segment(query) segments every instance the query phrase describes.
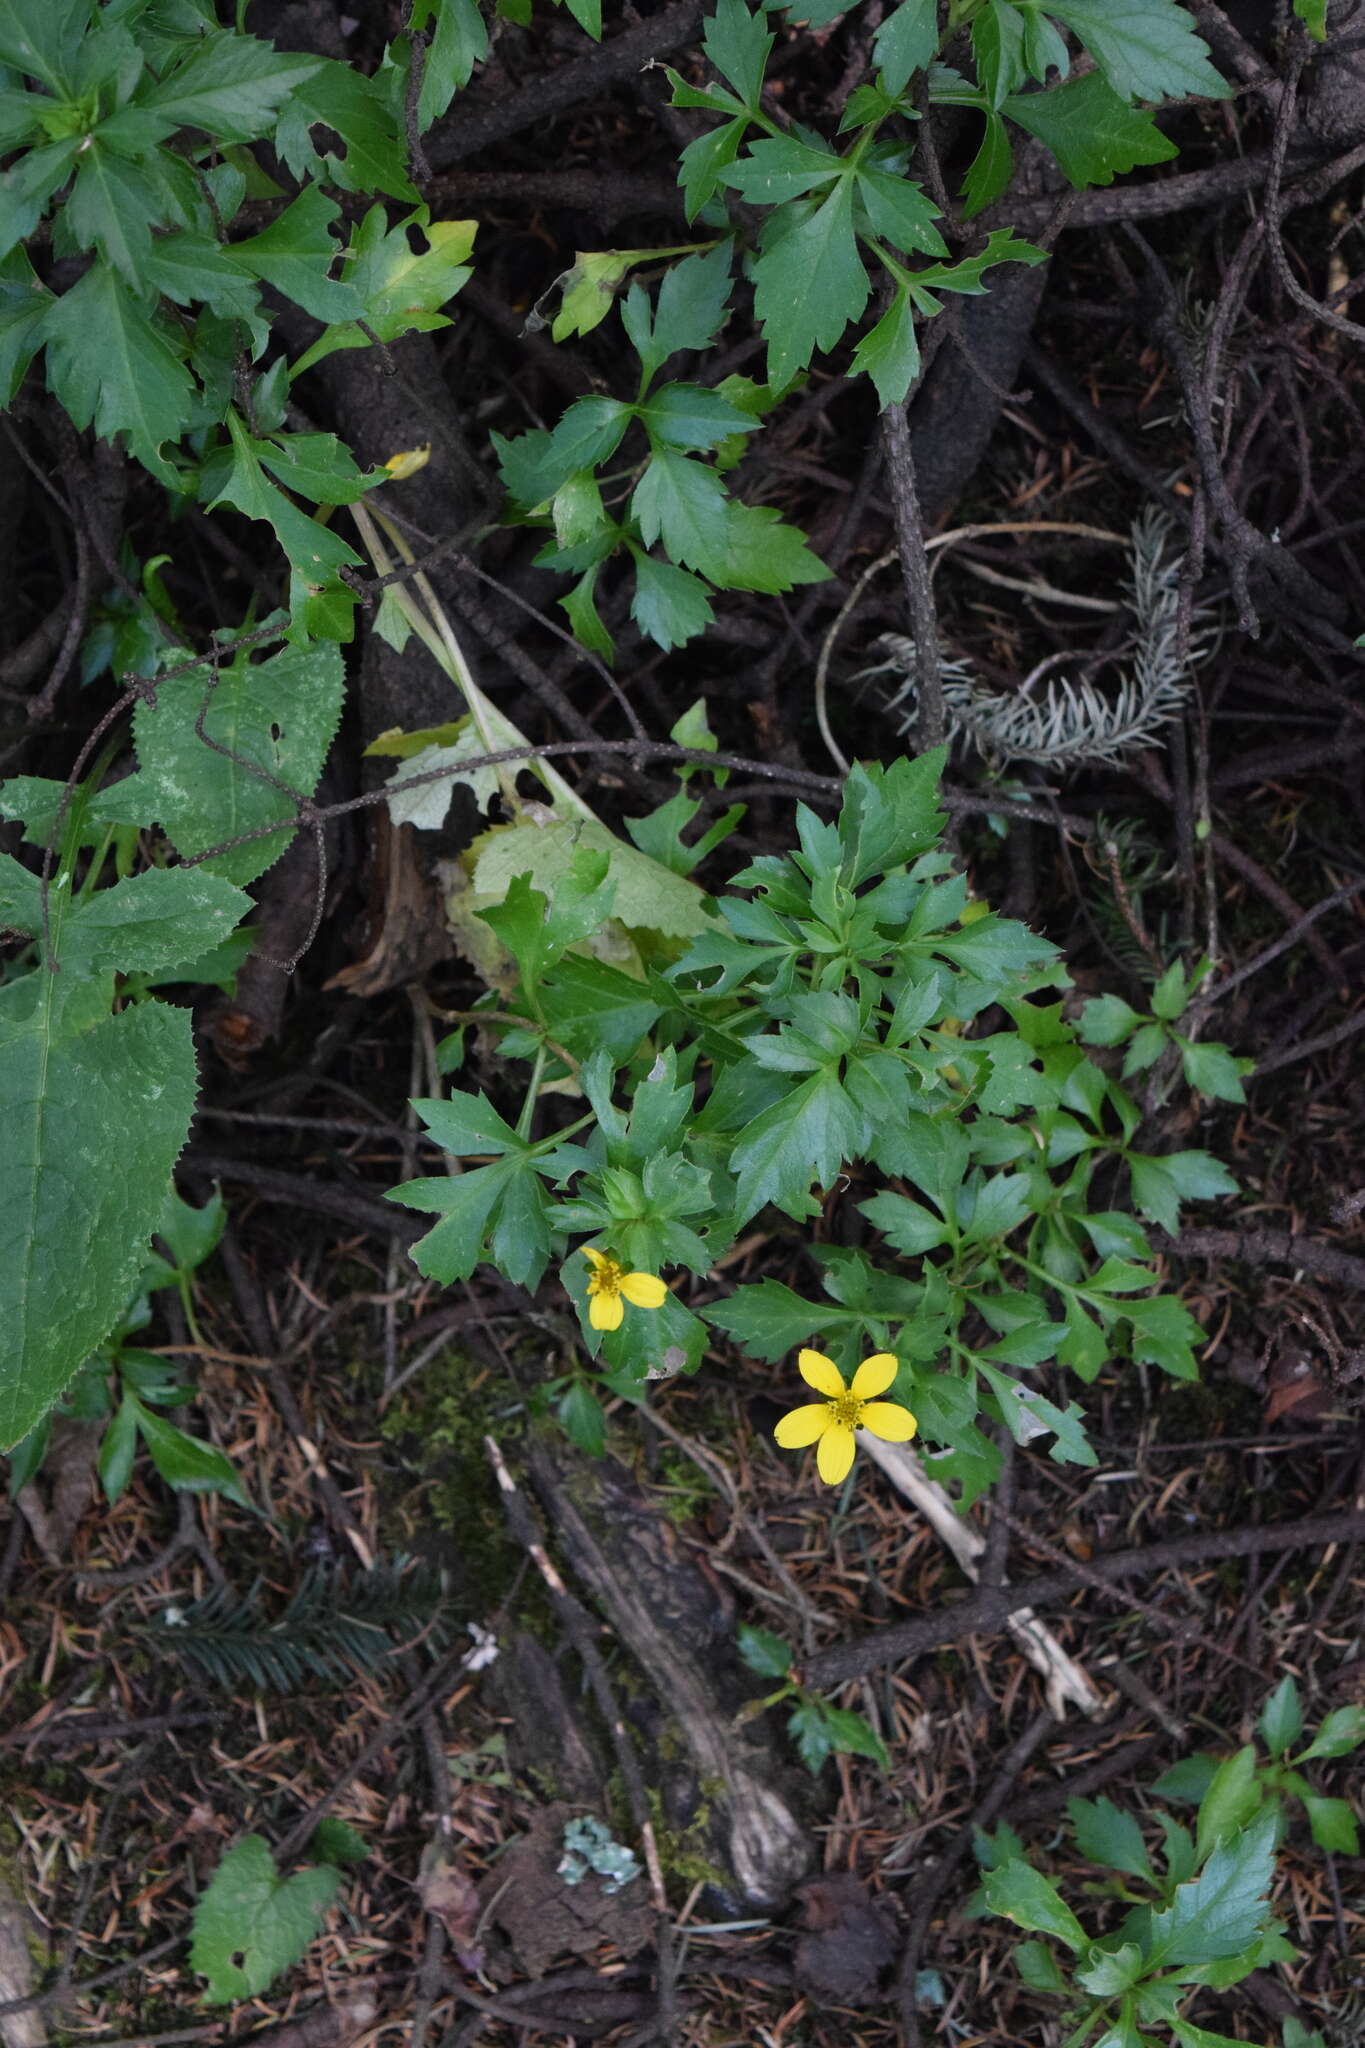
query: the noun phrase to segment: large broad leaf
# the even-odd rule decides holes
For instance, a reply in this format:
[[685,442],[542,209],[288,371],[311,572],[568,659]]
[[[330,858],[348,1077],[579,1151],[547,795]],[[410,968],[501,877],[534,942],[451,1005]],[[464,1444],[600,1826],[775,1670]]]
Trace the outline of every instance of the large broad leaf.
[[208,1979],[207,2003],[223,2004],[253,1997],[299,1960],[320,1927],[323,1914],[335,1896],[340,1880],[337,1870],[325,1867],[297,1871],[287,1879],[280,1878],[268,1845],[261,1837],[246,1837],[226,1853],[195,1907],[191,1966]]
[[1255,1940],[1269,1911],[1268,1893],[1274,1865],[1278,1807],[1272,1800],[1242,1832],[1220,1842],[1195,1880],[1179,1885],[1171,1908],[1152,1917],[1149,1945],[1149,1965],[1199,1964],[1239,1955]]
[[0,1357],[0,1447],[11,1447],[35,1425],[121,1315],[162,1210],[170,1172],[185,1140],[195,1099],[196,1075],[189,1015],[153,1001],[63,1036],[63,1014],[46,971],[40,971],[32,1010],[25,1019],[0,1018],[0,1248],[0,1322],[6,1334]]
[[[341,655],[334,645],[288,648],[261,664],[237,666],[220,677],[209,697],[202,728],[214,745],[206,745],[195,730],[210,679],[202,668],[161,682],[155,707],[139,704],[134,719],[135,742],[143,775],[151,779],[148,804],[183,858],[296,814],[297,798],[312,797],[340,717],[343,689]],[[284,851],[291,833],[287,829],[249,841],[213,858],[211,871],[244,886],[273,864]]]

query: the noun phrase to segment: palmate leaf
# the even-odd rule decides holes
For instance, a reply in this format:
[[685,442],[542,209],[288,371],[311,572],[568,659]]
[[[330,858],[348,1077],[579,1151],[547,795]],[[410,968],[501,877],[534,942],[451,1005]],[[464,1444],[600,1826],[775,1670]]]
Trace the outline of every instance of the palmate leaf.
[[183,360],[183,343],[169,324],[143,306],[113,269],[95,262],[74,286],[49,305],[40,331],[47,344],[47,379],[49,388],[80,430],[91,426],[105,440],[124,434],[130,451],[153,475],[174,488],[179,484],[176,472],[160,453],[165,441],[177,439],[188,423],[197,388]]
[[[170,1172],[186,1138],[195,1097],[196,1075],[189,1013],[151,1001],[76,1031],[52,984],[63,979],[40,968],[4,993],[11,999],[0,1018],[0,1245],[0,1321],[6,1333],[0,1361],[0,1449],[27,1435],[114,1325],[125,1307],[163,1204]],[[113,984],[85,977],[85,991],[106,1001]],[[28,1015],[18,1015],[18,1001],[33,983]]]

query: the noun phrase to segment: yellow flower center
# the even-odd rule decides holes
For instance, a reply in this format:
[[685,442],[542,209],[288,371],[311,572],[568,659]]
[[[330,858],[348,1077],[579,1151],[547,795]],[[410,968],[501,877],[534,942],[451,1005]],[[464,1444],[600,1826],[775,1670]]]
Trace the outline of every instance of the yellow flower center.
[[609,1299],[620,1296],[624,1270],[620,1264],[611,1258],[603,1258],[602,1262],[591,1271],[588,1278],[587,1291],[589,1297],[603,1296]]
[[859,1426],[859,1421],[865,1402],[848,1391],[830,1401],[829,1406],[832,1412],[833,1426],[855,1429]]

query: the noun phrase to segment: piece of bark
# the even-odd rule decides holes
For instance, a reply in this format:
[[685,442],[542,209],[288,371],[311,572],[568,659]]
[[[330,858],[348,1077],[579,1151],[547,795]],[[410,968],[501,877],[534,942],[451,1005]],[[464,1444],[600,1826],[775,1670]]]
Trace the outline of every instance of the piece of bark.
[[795,1947],[794,1976],[796,1985],[820,2003],[831,2006],[870,2006],[886,1998],[886,1980],[896,1955],[894,1910],[887,1898],[873,1898],[862,1880],[848,1872],[830,1872],[807,1882],[799,1890],[806,1930]]
[[598,1875],[590,1872],[572,1885],[562,1873],[565,1825],[578,1817],[574,1807],[558,1801],[538,1811],[528,1832],[503,1852],[481,1886],[482,1916],[505,1933],[519,1966],[530,1976],[539,1977],[561,1956],[593,1957],[606,1942],[623,1958],[638,1953],[655,1938],[655,1915],[643,1876],[638,1876],[614,1892]]
[[718,1604],[717,1594],[678,1536],[611,1460],[590,1461],[562,1446],[537,1439],[529,1451],[532,1477],[571,1570],[648,1676],[667,1721],[667,1742],[683,1765],[660,1775],[665,1824],[678,1832],[705,1826],[705,1857],[726,1872],[742,1899],[765,1911],[780,1906],[810,1866],[812,1846],[780,1784],[785,1773],[769,1748],[767,1729],[755,1721],[738,1728],[734,1715],[747,1694],[728,1616]]
[[605,1812],[608,1771],[584,1731],[554,1659],[538,1640],[523,1630],[505,1642],[490,1679],[502,1710],[511,1717],[514,1732],[509,1744],[509,1760],[515,1770],[528,1778],[544,1796]]
[[[0,1877],[0,2005],[27,1998],[33,1991],[33,1960],[29,1946],[30,1931],[37,1931],[33,1916],[4,1880]],[[0,2041],[4,2048],[44,2048],[47,2036],[41,2009],[32,2009],[0,2015]]]

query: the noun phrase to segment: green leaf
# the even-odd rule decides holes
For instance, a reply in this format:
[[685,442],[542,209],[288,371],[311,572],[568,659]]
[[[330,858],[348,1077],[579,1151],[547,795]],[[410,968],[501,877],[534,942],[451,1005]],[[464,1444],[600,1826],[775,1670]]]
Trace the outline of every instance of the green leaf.
[[832,573],[809,548],[800,530],[784,522],[775,507],[751,506],[729,498],[720,538],[720,555],[705,571],[720,587],[777,594],[801,585],[827,581]]
[[1087,1000],[1082,1007],[1078,1033],[1085,1044],[1103,1046],[1116,1046],[1126,1041],[1142,1021],[1139,1013],[1117,996],[1106,995]]
[[1365,1742],[1365,1707],[1345,1706],[1328,1714],[1320,1725],[1309,1747],[1295,1760],[1300,1763],[1320,1758],[1334,1758],[1347,1754]]
[[1350,1803],[1343,1798],[1327,1797],[1312,1793],[1304,1793],[1303,1804],[1308,1818],[1313,1841],[1323,1851],[1353,1856],[1359,1855],[1359,1841],[1356,1823]]
[[733,1149],[732,1165],[737,1174],[736,1217],[742,1224],[770,1200],[799,1220],[819,1212],[809,1193],[812,1186],[830,1187],[844,1162],[856,1153],[862,1138],[863,1120],[832,1069],[815,1074],[747,1125]]
[[764,1677],[780,1679],[785,1678],[794,1661],[794,1652],[787,1642],[768,1631],[746,1624],[741,1624],[737,1632],[737,1647],[741,1659],[749,1669]]
[[113,968],[125,973],[155,974],[222,943],[253,907],[250,897],[221,877],[201,870],[154,869],[127,877],[75,904],[66,922],[61,947],[62,965],[73,971],[87,973]]
[[875,232],[897,249],[946,258],[948,249],[934,222],[941,214],[918,185],[888,171],[865,163],[855,172],[857,195]]
[[333,1866],[359,1865],[367,1861],[370,1853],[369,1847],[363,1836],[348,1822],[332,1814],[325,1814],[319,1821],[312,1839],[312,1847],[321,1862]]
[[689,571],[651,557],[638,548],[631,547],[637,581],[630,614],[644,635],[666,651],[687,642],[712,624],[714,617],[705,585]]
[[1240,1104],[1246,1101],[1240,1077],[1246,1066],[1221,1045],[1191,1042],[1177,1034],[1175,1040],[1179,1050],[1185,1079],[1191,1087],[1208,1096]]
[[1321,43],[1326,40],[1327,0],[1293,0],[1293,11],[1314,41]]
[[[697,137],[684,148],[680,156],[678,182],[684,191],[686,219],[691,222],[700,210],[711,201],[719,187],[725,171],[734,163],[748,128],[747,117],[740,115],[710,132]],[[673,73],[675,88],[674,105],[685,104],[677,96],[677,78]]]
[[0,0],[0,62],[13,68],[18,73],[38,79],[60,98],[65,97],[74,77],[85,29],[92,11],[92,0],[52,0],[45,7],[35,8],[29,0]]
[[1174,1235],[1179,1226],[1179,1201],[1212,1199],[1237,1192],[1237,1184],[1221,1163],[1206,1152],[1193,1150],[1156,1157],[1127,1153],[1131,1173],[1134,1203],[1142,1213]]
[[152,165],[134,164],[107,146],[98,128],[79,157],[76,177],[63,214],[63,225],[81,248],[96,248],[136,292],[142,288],[142,266],[151,248],[151,231],[180,215],[177,200],[154,159]]
[[442,1219],[409,1252],[419,1271],[448,1285],[467,1278],[486,1255],[517,1285],[538,1285],[549,1259],[550,1241],[544,1192],[535,1171],[535,1149],[507,1125],[484,1097],[458,1093],[443,1101],[416,1099],[413,1104],[437,1142],[457,1158],[492,1154],[492,1162],[450,1177],[413,1180],[388,1191],[385,1197]]
[[951,263],[932,264],[901,275],[917,309],[930,317],[942,310],[941,301],[933,295],[944,291],[979,297],[987,292],[986,273],[1002,261],[1019,261],[1032,268],[1048,260],[1044,252],[1027,242],[1015,238],[1013,229],[1000,229],[989,234],[984,248],[975,254]]
[[1066,1805],[1080,1853],[1091,1861],[1149,1882],[1153,1881],[1152,1867],[1137,1820],[1132,1813],[1119,1809],[1107,1797],[1091,1801],[1072,1797]]
[[1239,1832],[1251,1819],[1261,1804],[1263,1792],[1257,1773],[1256,1750],[1248,1743],[1219,1764],[1201,1800],[1196,1826],[1196,1854],[1201,1863],[1217,1842]]
[[770,1278],[740,1287],[728,1298],[708,1305],[704,1311],[706,1321],[730,1335],[750,1355],[775,1364],[814,1335],[845,1321],[862,1319],[832,1304],[807,1302],[778,1280]]
[[885,1236],[892,1248],[908,1257],[917,1257],[949,1240],[949,1228],[942,1218],[924,1206],[894,1192],[884,1190],[858,1206],[860,1210]]
[[1074,1951],[1084,1948],[1087,1938],[1081,1925],[1062,1899],[1055,1885],[1026,1862],[1013,1858],[1002,1865],[985,1873],[982,1890],[991,1911],[1032,1932],[1044,1933],[1060,1940]]
[[1217,1759],[1205,1753],[1199,1753],[1182,1759],[1154,1781],[1151,1789],[1156,1796],[1195,1804],[1203,1799],[1218,1767]]
[[411,219],[390,229],[384,206],[377,204],[369,209],[353,236],[347,280],[359,299],[366,334],[357,320],[345,320],[329,327],[290,368],[291,380],[337,350],[367,347],[376,339],[390,343],[409,331],[433,332],[452,324],[441,309],[459,292],[472,273],[468,264],[478,225],[470,220],[432,221],[416,227],[427,247],[420,254],[414,253],[410,238],[417,224]]
[[881,24],[873,40],[873,58],[881,71],[886,90],[894,96],[902,95],[912,75],[930,65],[937,51],[939,34],[937,0],[904,0]]
[[175,1490],[193,1493],[219,1492],[244,1506],[249,1504],[233,1464],[218,1449],[184,1432],[138,1400],[131,1391],[125,1391],[125,1405],[132,1404],[137,1428],[162,1479]]
[[[312,797],[340,718],[344,685],[340,652],[335,646],[315,644],[285,649],[262,663],[238,662],[220,676],[209,694],[210,674],[203,668],[161,681],[155,706],[140,702],[134,713],[134,737],[150,808],[183,858],[296,813],[296,798]],[[293,825],[213,857],[210,871],[245,886],[280,858],[292,837]],[[194,729],[207,697],[202,729],[227,755],[205,745]]]
[[882,409],[902,403],[919,373],[921,360],[912,307],[904,287],[897,290],[886,312],[860,340],[853,354],[851,366],[854,372],[868,375],[874,384]]
[[101,1441],[96,1470],[106,1499],[111,1505],[120,1499],[130,1480],[137,1446],[137,1412],[139,1404],[126,1394],[109,1422]]
[[1023,1981],[1032,1989],[1058,1994],[1064,1993],[1067,1988],[1067,1981],[1052,1951],[1039,1942],[1030,1940],[1018,1945],[1014,1951],[1013,1960]]
[[607,876],[616,889],[612,915],[630,930],[653,932],[678,939],[714,929],[716,921],[707,910],[699,886],[665,868],[594,821],[573,819],[542,825],[527,822],[486,834],[474,871],[475,898],[482,904],[505,900],[516,876],[526,874],[548,902],[555,900],[578,855],[586,849],[608,859]]
[[570,1441],[588,1456],[598,1458],[605,1455],[607,1444],[606,1416],[600,1402],[584,1380],[574,1380],[557,1404],[556,1415]]
[[[42,968],[32,975],[34,1006],[25,1018],[0,1011],[0,1124],[6,1135],[0,1154],[0,1322],[7,1331],[0,1371],[0,1447],[10,1447],[30,1431],[122,1315],[160,1213],[172,1166],[186,1138],[197,1089],[189,1014],[152,1001],[65,1036],[51,977]],[[92,980],[88,990],[97,1002],[101,983]]]
[[1239,1954],[1257,1938],[1268,1912],[1268,1893],[1273,1871],[1278,1815],[1277,1805],[1270,1801],[1241,1833],[1219,1843],[1198,1876],[1178,1887],[1172,1907],[1152,1916],[1148,1944],[1149,1965],[1200,1964]]
[[[340,568],[360,565],[360,556],[325,525],[310,517],[264,473],[263,457],[280,455],[272,443],[253,440],[234,409],[227,419],[232,451],[230,464],[225,467],[221,455],[204,480],[205,491],[216,491],[210,509],[228,502],[247,517],[270,524],[291,566],[290,603],[292,628],[332,642],[349,636],[354,596],[340,580]],[[343,610],[339,619],[334,612],[338,599]]]
[[1141,1949],[1135,1942],[1127,1942],[1115,1949],[1092,1948],[1083,1967],[1078,1966],[1075,1973],[1077,1983],[1097,1997],[1112,1998],[1130,1990],[1144,1974],[1144,1961]]
[[322,322],[344,321],[363,316],[363,308],[354,286],[331,279],[329,273],[340,252],[329,231],[338,216],[338,205],[316,185],[310,185],[266,228],[251,238],[230,245],[229,260],[249,275],[260,278]]
[[865,1756],[878,1764],[883,1771],[890,1772],[891,1764],[885,1744],[862,1715],[850,1710],[840,1709],[822,1702],[822,1711],[830,1747],[835,1752]]
[[743,0],[716,0],[715,10],[706,23],[703,46],[709,60],[734,89],[746,106],[757,110],[765,66],[774,41],[762,13],[752,15]]
[[1256,1726],[1271,1757],[1285,1756],[1297,1741],[1303,1729],[1303,1719],[1297,1686],[1292,1676],[1286,1675],[1268,1699]]
[[782,387],[808,365],[815,348],[831,350],[866,304],[869,288],[866,272],[860,259],[853,224],[851,180],[841,177],[834,190],[820,201],[802,200],[770,217],[763,231],[761,252],[754,263],[755,308],[768,345],[768,381]]
[[1023,83],[1026,73],[1024,48],[1026,16],[1008,0],[985,0],[985,4],[971,21],[971,37],[979,81],[993,110],[998,110],[1005,99]]
[[[731,287],[732,244],[724,239],[711,250],[687,256],[668,270],[659,288],[653,315],[650,354],[642,358],[651,375],[670,355],[682,350],[700,351],[711,345],[725,318]],[[656,406],[662,394],[657,394],[652,404]],[[690,443],[685,445],[711,445],[707,443]]]
[[760,423],[755,416],[742,412],[715,392],[699,386],[674,383],[660,388],[638,413],[652,441],[676,448],[713,449],[735,433],[748,434],[757,430]]
[[0,406],[9,406],[18,391],[30,362],[42,343],[44,324],[51,297],[20,250],[14,250],[0,262]]
[[1042,92],[1012,96],[1004,102],[1003,113],[1050,149],[1071,185],[1078,188],[1111,184],[1115,175],[1126,173],[1139,166],[1167,161],[1177,154],[1176,145],[1162,132],[1148,111],[1129,105],[1097,71]]
[[337,1870],[328,1867],[307,1869],[281,1879],[266,1841],[251,1835],[226,1852],[194,1909],[191,1968],[208,1979],[205,2001],[216,2006],[255,1997],[300,1960],[317,1933],[341,1882]]
[[718,580],[730,502],[720,480],[713,469],[673,449],[657,446],[633,494],[632,507],[647,546],[660,540],[673,560]]
[[172,127],[194,127],[212,136],[216,144],[249,142],[265,134],[278,112],[321,68],[321,60],[297,52],[281,53],[264,41],[238,32],[222,31],[180,44],[183,54],[162,70],[160,78],[143,80],[134,95],[134,105],[161,114]]
[[1078,0],[1047,0],[1046,11],[1074,30],[1120,98],[1153,101],[1189,95],[1226,99],[1232,90],[1209,62],[1207,47],[1197,34],[1189,12],[1173,0]]
[[1199,1377],[1193,1351],[1203,1342],[1203,1333],[1197,1321],[1183,1303],[1173,1296],[1159,1296],[1128,1304],[1125,1311],[1131,1321],[1131,1352],[1137,1362],[1155,1364],[1174,1378],[1191,1381]]
[[965,218],[972,219],[1002,195],[1007,188],[1013,168],[1013,152],[1008,130],[998,114],[988,111],[980,145],[963,181],[962,191]]
[[189,422],[196,389],[182,359],[184,345],[165,323],[145,310],[112,268],[96,262],[65,294],[49,304],[41,332],[47,344],[47,384],[79,430],[91,427],[106,441],[125,434],[130,452],[155,476],[173,488],[178,484],[176,472],[161,456],[164,442],[178,438]]
[[[426,50],[421,93],[418,104],[418,127],[423,132],[445,113],[457,91],[467,85],[476,64],[483,62],[488,53],[490,36],[475,0],[425,0],[412,11],[411,28],[421,30],[434,15],[435,31]],[[600,36],[600,12],[597,27],[594,32]],[[578,9],[574,7],[575,18],[580,18]]]

